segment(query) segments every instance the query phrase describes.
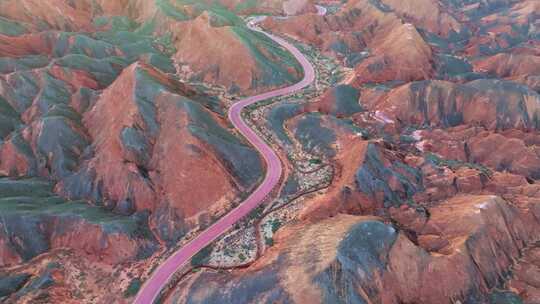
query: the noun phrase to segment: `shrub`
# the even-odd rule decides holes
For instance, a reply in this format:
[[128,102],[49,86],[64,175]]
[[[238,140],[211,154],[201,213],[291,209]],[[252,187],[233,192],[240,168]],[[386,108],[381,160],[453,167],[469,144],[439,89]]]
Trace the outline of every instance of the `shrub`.
[[141,288],[142,284],[141,280],[138,278],[134,278],[130,283],[124,293],[124,297],[127,298],[131,297],[136,295],[140,288]]
[[191,261],[191,265],[194,266],[200,266],[208,262],[211,252],[212,254],[213,248],[213,244],[211,244],[201,249],[197,254],[192,257]]

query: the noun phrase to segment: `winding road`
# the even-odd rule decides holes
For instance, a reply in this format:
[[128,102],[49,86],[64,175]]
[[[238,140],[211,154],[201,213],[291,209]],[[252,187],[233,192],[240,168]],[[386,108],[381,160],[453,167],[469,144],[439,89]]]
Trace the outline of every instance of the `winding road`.
[[[252,130],[242,119],[241,113],[244,108],[255,103],[275,97],[289,94],[299,91],[312,83],[315,79],[315,72],[313,67],[306,57],[294,46],[281,38],[265,32],[257,28],[256,24],[265,18],[256,18],[247,24],[251,30],[262,33],[289,51],[296,58],[303,68],[304,76],[301,81],[291,86],[275,90],[240,100],[231,106],[228,113],[228,117],[234,126],[253,146],[263,157],[266,163],[266,174],[262,183],[237,207],[216,222],[184,246],[177,251],[158,267],[144,284],[134,300],[134,304],[150,304],[155,301],[163,288],[169,281],[178,269],[188,263],[193,256],[225,232],[237,222],[261,204],[267,196],[279,182],[282,172],[282,166],[279,158],[269,145]],[[318,8],[319,14],[325,14],[327,10]]]

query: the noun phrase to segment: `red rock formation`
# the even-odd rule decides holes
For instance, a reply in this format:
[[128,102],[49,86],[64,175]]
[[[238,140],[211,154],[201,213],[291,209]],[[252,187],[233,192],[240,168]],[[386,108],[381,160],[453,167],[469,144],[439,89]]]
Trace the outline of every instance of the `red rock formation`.
[[[195,297],[214,304],[217,286],[224,297],[219,299],[226,304],[242,288],[247,303],[256,303],[258,299],[272,294],[276,300],[297,303],[323,303],[354,298],[369,302],[380,302],[451,303],[472,298],[480,302],[505,274],[526,244],[536,241],[535,235],[527,235],[525,226],[532,225],[538,231],[540,223],[536,220],[528,221],[512,206],[496,196],[461,196],[441,203],[430,209],[429,218],[410,227],[416,227],[417,239],[413,242],[406,234],[380,222],[375,218],[340,215],[314,223],[300,223],[278,231],[275,244],[262,259],[247,269],[232,274],[203,272],[181,283],[170,296],[180,303],[187,303]],[[224,283],[217,285],[206,285],[204,289],[198,284],[204,280]],[[353,286],[342,284],[349,281]],[[368,247],[355,247],[361,244]]]
[[[230,131],[221,103],[178,81],[172,74],[223,86],[235,93],[251,94],[293,82],[302,73],[282,50],[241,26],[242,20],[230,14],[272,14],[262,25],[273,33],[297,39],[336,59],[348,68],[348,79],[335,81],[338,74],[319,73],[318,84],[333,86],[317,99],[301,105],[289,104],[282,132],[291,138],[292,145],[333,165],[330,187],[307,196],[293,223],[284,223],[263,256],[251,266],[228,272],[198,271],[182,280],[165,301],[219,303],[337,303],[341,302],[392,303],[493,303],[493,289],[510,289],[531,304],[539,299],[537,244],[540,227],[540,130],[538,1],[488,0],[381,0],[315,1],[305,0],[209,1],[80,0],[4,0],[0,6],[0,78],[0,176],[0,212],[0,284],[6,276],[23,274],[23,283],[4,301],[27,303],[128,302],[139,282],[157,262],[151,256],[159,246],[175,246],[192,229],[202,228],[231,207],[238,195],[254,186],[263,171],[258,155]],[[327,6],[327,16],[317,16],[313,3]],[[125,16],[143,27],[130,31],[136,24],[110,16]],[[292,176],[296,167],[284,170]]]
[[345,129],[328,124],[327,126],[332,126],[332,129],[337,131],[338,135],[336,142],[338,148],[338,152],[333,159],[335,171],[334,179],[327,191],[325,195],[313,199],[309,207],[301,211],[301,217],[306,218],[324,218],[342,212],[358,213],[376,209],[376,207],[380,207],[380,202],[370,200],[366,195],[355,191],[355,176],[357,168],[365,161],[365,154],[368,146],[368,142],[364,141],[362,137]]
[[91,8],[88,2],[84,1],[79,1],[71,5],[66,1],[61,0],[45,1],[26,0],[22,1],[3,1],[0,5],[0,10],[2,16],[28,24],[33,24],[37,27],[40,23],[57,30],[88,30],[91,26],[91,16],[90,12]]
[[[229,27],[215,27],[211,26],[208,14],[204,13],[192,22],[175,25],[179,29],[174,31],[177,48],[176,59],[181,65],[186,64],[193,73],[202,74],[204,82],[219,82],[228,87],[236,85],[243,90],[250,89],[253,79],[257,77],[257,71],[255,59],[251,56],[250,51],[235,35]],[[230,55],[233,54],[239,58],[244,58],[241,61],[231,60]],[[220,43],[215,43],[215,41],[220,41]]]
[[136,70],[139,69],[138,65],[132,65],[131,67],[123,71],[119,78],[104,92],[94,107],[85,116],[84,124],[90,131],[91,140],[95,142],[96,157],[89,162],[88,166],[96,170],[98,180],[103,180],[109,200],[120,201],[130,195],[129,191],[134,191],[133,196],[137,198],[135,205],[140,209],[148,208],[153,210],[155,201],[154,195],[150,184],[139,174],[135,163],[123,162],[121,139],[120,135],[124,127],[139,126],[144,127],[145,123],[137,108],[135,91],[136,81]]
[[429,0],[414,1],[382,0],[381,2],[386,5],[395,12],[402,18],[412,23],[421,28],[428,30],[429,32],[444,36],[448,36],[451,31],[458,33],[462,31],[462,26],[452,15],[447,12],[441,2]]
[[[429,210],[430,216],[423,228],[416,232],[419,245],[434,253],[426,255],[421,248],[415,246],[402,235],[397,240],[389,255],[391,272],[395,277],[401,300],[425,303],[450,303],[453,297],[467,296],[472,297],[484,293],[488,289],[496,286],[497,282],[505,273],[527,242],[535,242],[534,236],[525,234],[525,225],[534,225],[538,230],[538,222],[526,222],[513,207],[496,197],[476,197],[464,196],[452,199]],[[494,229],[487,229],[487,227],[498,227]],[[405,256],[414,258],[406,260]]]
[[[540,110],[537,93],[509,82],[505,82],[489,80],[479,80],[462,85],[441,81],[435,81],[411,83],[396,88],[391,91],[374,106],[375,113],[389,122],[400,124],[434,125],[455,126],[461,124],[479,124],[491,129],[522,128],[526,129],[537,128],[536,118]],[[503,103],[504,107],[499,107]]]
[[20,177],[27,176],[34,169],[35,165],[24,153],[23,149],[19,146],[18,148],[16,144],[16,140],[8,140],[2,147],[0,150],[0,171],[3,175],[7,176]]
[[353,84],[359,85],[370,82],[382,82],[394,80],[412,81],[425,79],[429,78],[432,73],[432,51],[412,24],[404,24],[395,27],[387,34],[377,36],[368,46],[373,54],[373,56],[368,58],[354,68],[357,76]]
[[464,126],[450,129],[445,131],[438,129],[431,132],[427,131],[422,131],[418,133],[421,141],[416,145],[425,152],[433,152],[445,159],[452,159],[461,161],[481,164],[497,171],[505,171],[531,178],[537,178],[540,171],[540,155],[538,152],[538,134],[531,132],[524,132],[515,130],[499,133],[484,131],[478,128],[468,128]]
[[[530,20],[533,20],[536,13],[539,9],[538,1],[532,0],[527,0],[523,1],[512,1],[505,6],[510,9],[499,12],[496,10],[492,13],[482,17],[480,21],[472,19],[473,22],[478,22],[480,27],[485,29],[474,38],[470,40],[465,50],[466,54],[471,55],[489,55],[500,52],[501,49],[508,49],[514,46],[515,42],[510,38],[523,36],[522,27],[528,27]],[[526,36],[518,39],[527,41]],[[530,44],[536,44],[533,38]]]
[[[213,132],[220,132],[218,136],[233,136],[224,130],[213,130],[224,126],[212,121],[222,119],[210,114],[196,102],[177,94],[189,95],[193,93],[190,88],[175,82],[156,70],[146,65],[137,63],[124,70],[117,80],[105,90],[93,108],[85,113],[84,124],[89,131],[94,151],[93,157],[82,163],[76,178],[63,181],[58,189],[69,196],[91,198],[94,191],[100,191],[112,209],[116,207],[119,212],[132,212],[138,210],[152,210],[154,227],[170,225],[168,220],[157,220],[169,213],[174,219],[176,233],[182,234],[197,225],[201,214],[215,215],[228,209],[234,196],[251,185],[254,180],[247,181],[238,177],[239,171],[231,172],[230,159],[223,158],[221,148],[203,140],[193,129],[200,126],[208,129],[209,135],[214,136]],[[78,193],[81,183],[89,183],[95,187],[89,192]],[[205,187],[200,187],[201,180],[205,180]]]
[[276,31],[286,33],[296,38],[319,46],[328,53],[335,52],[337,48],[346,48],[345,53],[356,53],[362,51],[367,47],[369,57],[356,66],[355,70],[357,78],[354,83],[359,85],[368,82],[381,82],[393,80],[401,80],[408,81],[428,78],[432,73],[432,51],[412,24],[404,23],[394,12],[383,12],[372,3],[364,0],[347,1],[337,14],[328,16],[304,15],[283,20],[268,19],[264,24],[266,28]]
[[475,71],[488,73],[496,76],[499,78],[513,78],[528,75],[538,75],[538,71],[540,70],[540,56],[522,54],[500,53],[499,54],[474,62]]
[[91,262],[96,261],[105,262],[109,264],[114,265],[131,261],[140,253],[141,240],[133,239],[128,235],[120,233],[112,234],[108,234],[104,233],[103,228],[98,225],[93,225],[90,223],[81,223],[74,221],[71,225],[70,229],[55,231],[51,236],[50,244],[51,248],[69,248],[74,251],[79,253]]
[[532,304],[540,301],[540,283],[538,279],[540,276],[540,248],[537,244],[526,249],[524,255],[519,261],[515,267],[513,267],[514,274],[512,279],[508,282],[508,286],[519,294],[523,300],[525,304]]
[[47,43],[43,35],[39,34],[30,34],[26,35],[15,37],[0,35],[0,41],[2,42],[0,45],[0,55],[7,57],[14,57],[26,55],[40,54],[43,53],[49,54],[51,51],[51,45]]
[[[169,32],[173,34],[173,42],[176,49],[175,59],[178,63],[183,73],[188,77],[196,77],[201,79],[205,82],[220,84],[228,88],[234,88],[243,92],[265,90],[276,85],[267,81],[269,71],[263,67],[258,54],[266,56],[266,60],[280,62],[278,58],[265,48],[261,41],[254,41],[262,38],[257,36],[247,37],[241,30],[231,26],[213,26],[209,13],[205,12],[191,21],[185,22],[169,22],[162,26],[164,32]],[[294,78],[298,78],[300,73],[291,66],[282,65],[281,67]],[[250,43],[244,39],[253,39]]]
[[528,86],[537,92],[540,91],[540,75],[538,71],[540,70],[540,55],[516,53],[512,52],[513,53],[500,53],[493,56],[487,57],[474,62],[474,69],[478,72],[483,72],[501,78],[505,78]]
[[485,164],[486,166],[500,170],[507,170],[513,173],[529,177],[540,177],[540,155],[533,150],[526,146],[522,140],[516,138],[510,139],[498,134],[491,134],[487,133],[480,134],[469,142],[470,158],[471,161]]

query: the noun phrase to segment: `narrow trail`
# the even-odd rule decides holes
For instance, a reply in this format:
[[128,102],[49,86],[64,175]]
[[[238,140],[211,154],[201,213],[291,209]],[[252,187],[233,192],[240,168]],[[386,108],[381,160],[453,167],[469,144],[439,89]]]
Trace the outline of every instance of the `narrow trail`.
[[[138,304],[151,304],[156,300],[162,290],[174,275],[176,271],[190,261],[193,256],[232,227],[237,222],[261,204],[278,183],[282,174],[282,165],[280,159],[270,146],[251,129],[242,118],[241,113],[244,108],[257,102],[280,96],[294,93],[312,84],[315,79],[315,71],[312,65],[306,57],[293,45],[281,38],[266,32],[256,27],[257,23],[263,20],[263,18],[257,18],[247,24],[250,29],[265,35],[289,51],[302,66],[304,73],[303,80],[291,86],[275,90],[258,95],[245,98],[232,105],[229,110],[228,117],[234,126],[253,146],[264,158],[266,165],[266,174],[262,183],[237,207],[221,218],[192,240],[173,254],[155,270],[139,291],[133,303]],[[326,10],[317,9],[320,15],[325,14]]]

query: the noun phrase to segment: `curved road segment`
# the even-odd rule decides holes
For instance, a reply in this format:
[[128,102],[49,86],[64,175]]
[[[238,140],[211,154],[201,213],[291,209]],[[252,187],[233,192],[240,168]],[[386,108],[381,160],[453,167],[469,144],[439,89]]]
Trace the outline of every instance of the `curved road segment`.
[[232,105],[229,110],[228,117],[234,126],[258,151],[264,158],[267,170],[264,180],[250,196],[234,209],[177,251],[158,267],[144,284],[133,303],[138,304],[150,304],[154,302],[164,287],[178,269],[186,264],[194,255],[221,235],[237,222],[262,203],[265,198],[279,182],[282,171],[280,159],[268,144],[261,138],[242,120],[241,113],[244,108],[257,102],[279,96],[286,95],[296,92],[311,84],[315,78],[314,68],[304,55],[295,47],[283,39],[256,28],[256,22],[262,20],[260,18],[247,24],[251,30],[262,33],[292,53],[301,65],[304,71],[304,76],[302,80],[294,85],[243,99]]

